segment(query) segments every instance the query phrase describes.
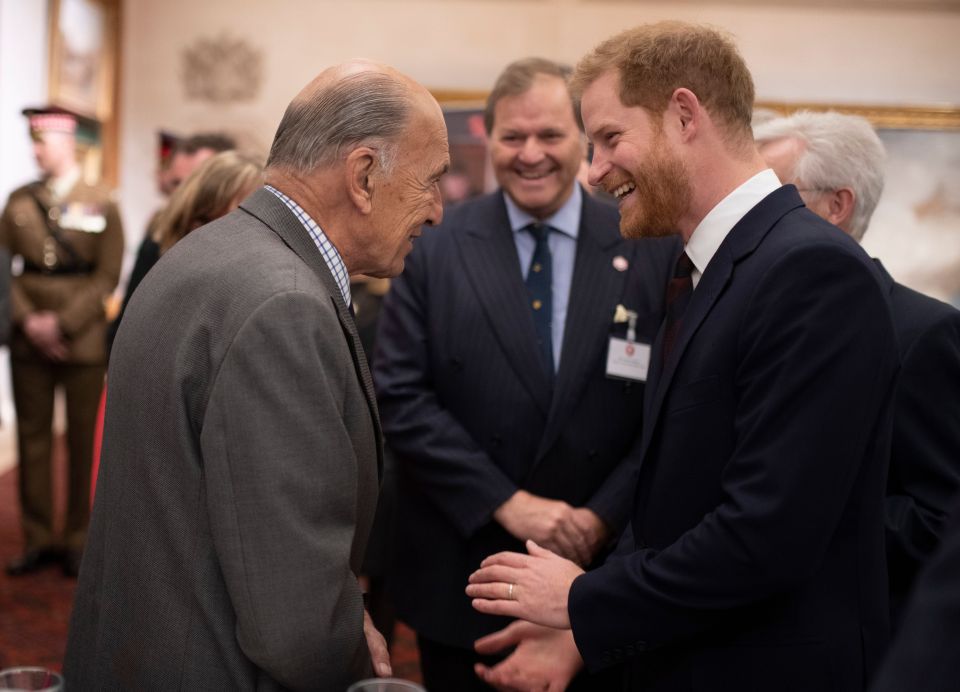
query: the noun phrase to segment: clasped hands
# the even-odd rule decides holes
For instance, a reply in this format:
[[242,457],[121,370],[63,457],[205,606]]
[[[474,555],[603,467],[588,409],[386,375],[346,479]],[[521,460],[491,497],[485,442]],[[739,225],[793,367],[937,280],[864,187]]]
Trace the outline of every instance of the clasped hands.
[[44,356],[53,361],[59,362],[65,360],[68,354],[68,348],[59,324],[59,320],[55,312],[49,311],[39,311],[28,314],[23,321],[23,331],[28,339]]
[[523,490],[519,490],[494,511],[494,519],[516,538],[522,541],[532,540],[543,547],[582,566],[588,565],[604,545],[609,536],[609,531],[601,519],[590,509],[583,507],[574,507],[565,502],[536,496]]

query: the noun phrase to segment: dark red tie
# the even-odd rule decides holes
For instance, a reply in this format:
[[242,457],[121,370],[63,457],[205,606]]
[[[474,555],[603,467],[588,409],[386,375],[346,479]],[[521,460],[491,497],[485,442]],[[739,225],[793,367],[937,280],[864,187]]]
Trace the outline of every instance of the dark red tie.
[[663,365],[667,362],[681,328],[683,315],[689,303],[693,291],[692,272],[695,266],[684,251],[679,257],[677,261],[673,278],[669,281],[666,294],[666,304],[665,327],[662,354]]

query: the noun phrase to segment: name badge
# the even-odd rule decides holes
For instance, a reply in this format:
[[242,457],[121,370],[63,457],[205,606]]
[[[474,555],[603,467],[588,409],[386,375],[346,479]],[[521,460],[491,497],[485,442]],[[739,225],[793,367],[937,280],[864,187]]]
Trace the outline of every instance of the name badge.
[[606,377],[635,381],[646,382],[650,362],[651,346],[647,344],[610,336],[606,367]]

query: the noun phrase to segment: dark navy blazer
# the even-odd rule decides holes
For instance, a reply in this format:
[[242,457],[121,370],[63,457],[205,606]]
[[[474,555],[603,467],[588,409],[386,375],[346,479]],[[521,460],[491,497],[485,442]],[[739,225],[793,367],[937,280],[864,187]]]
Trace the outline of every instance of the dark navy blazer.
[[595,668],[626,660],[631,671],[630,690],[862,690],[888,639],[888,621],[883,524],[883,500],[890,440],[891,399],[898,360],[887,303],[876,268],[856,243],[805,208],[794,186],[785,186],[767,196],[732,229],[707,267],[693,295],[674,348],[661,373],[656,345],[647,395],[640,473],[633,514],[634,551],[576,579],[570,592],[569,608],[575,640],[587,664]]
[[901,367],[895,399],[893,436],[886,505],[887,547],[892,612],[894,624],[921,565],[937,546],[954,497],[960,490],[960,312],[951,306],[896,283],[877,261],[890,300],[892,317],[900,349]]

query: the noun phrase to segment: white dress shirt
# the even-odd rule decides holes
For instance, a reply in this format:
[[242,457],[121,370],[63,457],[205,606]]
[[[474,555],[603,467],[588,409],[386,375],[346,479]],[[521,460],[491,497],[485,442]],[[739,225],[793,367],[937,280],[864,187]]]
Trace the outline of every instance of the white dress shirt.
[[703,273],[723,241],[731,230],[750,210],[771,193],[781,187],[781,183],[772,169],[765,169],[752,177],[735,189],[716,205],[702,220],[685,246],[685,251],[695,267],[691,275],[694,288],[696,288]]

